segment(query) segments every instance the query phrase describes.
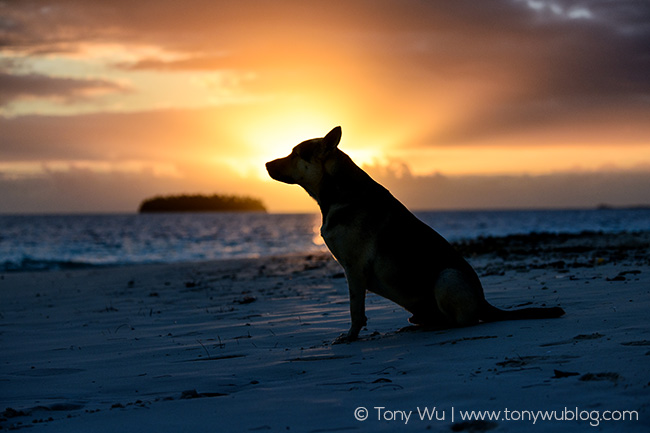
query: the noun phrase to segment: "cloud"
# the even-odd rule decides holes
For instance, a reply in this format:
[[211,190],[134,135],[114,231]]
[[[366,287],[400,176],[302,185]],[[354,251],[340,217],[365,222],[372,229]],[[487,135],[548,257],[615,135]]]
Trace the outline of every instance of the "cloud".
[[[590,128],[603,128],[604,122],[610,125],[628,123],[626,127],[648,131],[645,120],[650,112],[650,7],[640,2],[580,2],[592,13],[592,18],[571,19],[569,14],[548,14],[533,8],[493,21],[486,19],[483,24],[473,22],[464,41],[460,32],[452,33],[447,44],[441,44],[439,38],[433,39],[446,50],[439,55],[430,49],[429,56],[420,63],[427,71],[436,71],[441,77],[435,86],[443,90],[447,110],[439,110],[451,114],[443,123],[437,122],[419,138],[420,145],[437,146],[487,142],[528,131],[533,135],[544,129],[563,128],[573,123],[573,133],[568,139],[580,139],[575,132],[583,133],[582,141],[588,141]],[[571,11],[570,3],[534,1],[529,3],[558,6],[564,11]],[[462,13],[454,16],[462,22]],[[424,80],[414,80],[419,86]]]
[[60,100],[67,103],[94,98],[109,93],[126,93],[132,90],[128,86],[108,80],[100,79],[82,79],[54,77],[41,74],[23,74],[17,75],[0,71],[0,106],[5,106],[16,100],[39,98]]
[[[131,173],[119,172],[99,173],[89,169],[79,169],[71,168],[70,170],[50,171],[34,176],[26,176],[14,177],[0,174],[0,213],[97,212],[134,212],[141,200],[149,194],[155,194],[165,183],[151,173]],[[172,186],[167,182],[167,187]]]
[[178,193],[226,193],[249,194],[251,182],[241,177],[224,164],[207,164],[182,162],[163,164],[145,161],[139,162],[109,161],[51,162],[43,161],[42,163],[22,164],[31,168],[29,172],[12,173],[7,166],[0,165],[0,213],[69,212],[134,212],[143,199],[154,195]]
[[[31,176],[12,176],[0,170],[0,213],[85,212],[135,212],[142,199],[159,194],[184,193],[229,193],[252,195],[261,198],[272,211],[318,211],[316,205],[300,187],[242,178],[225,167],[218,168],[196,165],[179,166],[179,176],[162,176],[151,168],[127,171],[120,169],[98,171],[88,167],[70,165],[66,167],[50,168]],[[621,171],[573,173],[558,173],[539,176],[447,176],[443,175],[417,176],[410,174],[407,166],[366,168],[373,178],[384,185],[411,210],[546,208],[550,207],[565,208],[594,207],[601,204],[624,206],[650,204],[650,173],[646,171]]]
[[116,67],[131,71],[150,70],[175,71],[184,71],[188,70],[199,71],[210,71],[223,69],[232,66],[227,63],[227,56],[223,55],[212,55],[202,56],[192,55],[181,59],[173,60],[166,60],[155,58],[144,58],[131,63],[122,62],[115,65]]
[[0,128],[3,132],[2,142],[0,146],[3,162],[86,160],[104,160],[113,161],[138,160],[169,161],[177,162],[225,158],[244,153],[250,150],[236,133],[240,120],[245,119],[248,108],[240,107],[218,107],[214,108],[187,110],[166,109],[129,113],[96,113],[71,116],[55,116],[35,115],[0,118]]
[[0,213],[60,213],[135,212],[143,199],[162,194],[233,194],[253,196],[261,199],[271,211],[302,211],[317,212],[317,205],[299,188],[292,188],[277,182],[265,182],[259,179],[243,177],[223,164],[177,163],[174,173],[159,172],[154,164],[137,164],[131,169],[125,170],[123,165],[99,162],[79,164],[72,163],[55,165],[44,163],[39,171],[29,174],[23,173],[16,175],[0,168]]
[[442,209],[499,209],[522,208],[572,208],[593,207],[603,204],[622,206],[650,204],[650,174],[647,170],[631,171],[600,171],[576,173],[554,173],[536,176],[525,175],[511,176],[447,176],[440,174],[421,176],[412,175],[406,166],[392,167],[376,167],[365,167],[373,178],[385,186],[401,201],[409,208],[417,210]]

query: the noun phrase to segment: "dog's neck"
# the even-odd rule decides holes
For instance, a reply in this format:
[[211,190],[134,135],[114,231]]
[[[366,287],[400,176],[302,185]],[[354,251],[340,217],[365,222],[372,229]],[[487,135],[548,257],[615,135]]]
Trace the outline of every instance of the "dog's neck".
[[337,149],[338,155],[331,160],[325,162],[325,168],[319,191],[309,192],[319,205],[324,220],[334,206],[340,207],[350,205],[356,205],[372,198],[368,195],[382,194],[387,191],[358,166],[344,153]]

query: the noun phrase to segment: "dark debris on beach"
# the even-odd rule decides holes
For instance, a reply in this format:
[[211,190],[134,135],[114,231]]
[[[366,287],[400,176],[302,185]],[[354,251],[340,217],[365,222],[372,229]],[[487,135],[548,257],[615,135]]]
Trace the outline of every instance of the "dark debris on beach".
[[465,257],[472,258],[483,256],[491,256],[512,262],[535,256],[543,256],[549,258],[544,265],[558,268],[571,267],[591,267],[604,263],[609,263],[630,260],[641,265],[650,263],[650,233],[646,232],[624,233],[609,233],[587,231],[576,234],[558,233],[535,233],[497,237],[483,237],[453,243],[454,247]]

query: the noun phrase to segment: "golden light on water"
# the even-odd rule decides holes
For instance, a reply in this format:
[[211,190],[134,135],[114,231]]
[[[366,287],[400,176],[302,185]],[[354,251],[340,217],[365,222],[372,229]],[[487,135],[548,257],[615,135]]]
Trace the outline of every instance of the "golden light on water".
[[321,247],[325,245],[325,243],[321,235],[320,229],[321,227],[321,223],[320,216],[319,218],[315,218],[315,221],[313,225],[313,229],[312,229],[314,234],[313,239],[313,244],[317,246]]

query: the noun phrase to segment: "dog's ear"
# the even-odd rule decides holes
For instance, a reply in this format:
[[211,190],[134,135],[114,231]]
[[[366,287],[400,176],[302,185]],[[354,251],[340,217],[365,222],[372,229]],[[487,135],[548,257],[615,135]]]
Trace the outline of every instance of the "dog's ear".
[[338,145],[341,139],[342,134],[342,130],[340,126],[337,126],[330,131],[323,139],[322,144],[323,142],[325,152],[328,153],[334,150]]

